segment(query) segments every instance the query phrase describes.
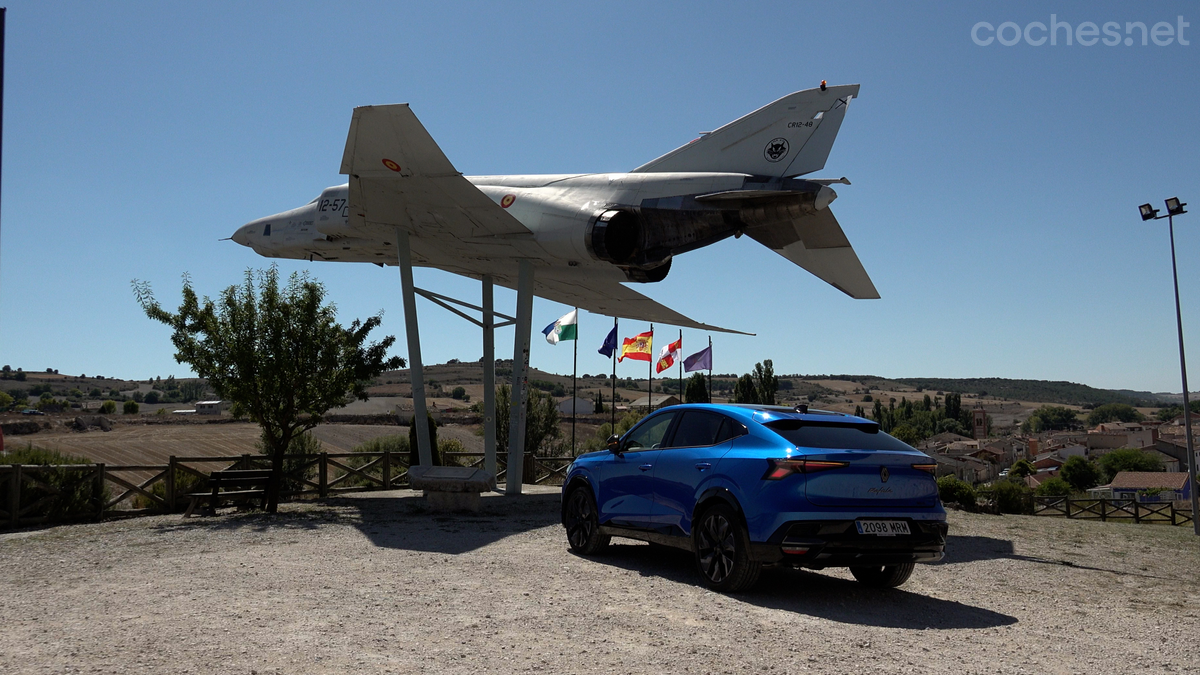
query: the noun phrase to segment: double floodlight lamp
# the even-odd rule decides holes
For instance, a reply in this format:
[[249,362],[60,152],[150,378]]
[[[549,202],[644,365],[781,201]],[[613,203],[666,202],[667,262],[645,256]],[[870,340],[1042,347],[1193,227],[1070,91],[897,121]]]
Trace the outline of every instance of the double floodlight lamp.
[[[1180,215],[1187,212],[1182,208],[1188,204],[1182,203],[1176,196],[1165,200],[1168,216]],[[1151,204],[1147,203],[1139,206],[1139,210],[1143,221],[1145,221],[1159,218],[1158,214],[1160,210],[1152,208]]]

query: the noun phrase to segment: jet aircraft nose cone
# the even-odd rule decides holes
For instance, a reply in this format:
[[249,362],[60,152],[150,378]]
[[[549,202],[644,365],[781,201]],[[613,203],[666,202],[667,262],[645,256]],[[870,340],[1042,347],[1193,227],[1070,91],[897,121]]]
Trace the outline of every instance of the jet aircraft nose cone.
[[249,238],[249,230],[251,226],[249,224],[241,227],[231,236],[232,240],[241,245],[245,246],[249,246],[250,239]]

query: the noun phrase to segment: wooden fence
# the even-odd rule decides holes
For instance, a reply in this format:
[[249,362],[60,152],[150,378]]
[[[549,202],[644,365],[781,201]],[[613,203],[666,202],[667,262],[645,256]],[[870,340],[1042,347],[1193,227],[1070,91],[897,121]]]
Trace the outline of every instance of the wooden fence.
[[[216,470],[270,468],[270,457],[247,454],[221,457],[171,457],[166,465],[117,465],[95,464],[54,465],[0,465],[0,528],[41,524],[53,520],[72,520],[179,511],[187,505],[189,492],[206,491],[208,474]],[[407,488],[409,454],[386,451],[285,455],[281,499],[324,498],[337,493]],[[539,457],[526,452],[522,483],[560,485],[573,457]],[[442,456],[450,464],[482,468],[484,453],[448,452]],[[497,481],[505,482],[507,475],[507,453],[497,452]]]
[[1077,498],[1042,496],[1035,496],[1034,501],[1034,515],[1065,517],[1074,519],[1115,520],[1130,521],[1136,523],[1154,523],[1176,525],[1190,524],[1195,516],[1190,509],[1178,509],[1175,502],[1141,502],[1131,498]]

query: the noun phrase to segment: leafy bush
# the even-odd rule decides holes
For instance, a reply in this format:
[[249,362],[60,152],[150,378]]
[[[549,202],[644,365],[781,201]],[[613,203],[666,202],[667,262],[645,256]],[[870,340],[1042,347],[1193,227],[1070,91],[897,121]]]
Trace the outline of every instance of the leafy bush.
[[1073,491],[1071,484],[1059,477],[1053,477],[1039,484],[1034,493],[1039,496],[1069,496]]
[[1007,480],[1003,480],[993,485],[991,497],[1001,513],[1010,514],[1031,514],[1033,510],[1032,490],[1023,483]]
[[974,487],[952,475],[947,475],[937,479],[939,497],[944,504],[958,503],[963,510],[974,511],[976,507],[977,495]]
[[143,401],[148,404],[155,404],[159,403],[160,397],[159,392],[153,390],[143,395]]
[[[46,517],[52,521],[56,521],[97,515],[103,502],[108,496],[107,485],[98,496],[95,489],[95,475],[90,471],[61,468],[37,471],[36,480],[50,486],[52,490],[39,489],[26,481],[21,490],[21,509],[41,502],[37,509],[25,515],[29,517]],[[92,463],[88,459],[39,448],[27,444],[25,448],[8,452],[0,458],[0,463],[46,466],[83,465]],[[0,504],[8,505],[10,497],[10,486],[8,481],[1,481],[0,486]]]
[[99,411],[102,414],[114,414],[116,409],[116,405],[114,401],[110,400],[106,400],[101,404]]
[[138,414],[140,406],[136,401],[130,400],[126,400],[123,405],[123,414],[130,415],[134,415]]
[[[373,438],[353,448],[352,453],[378,453],[387,451],[393,454],[392,475],[393,477],[399,474],[401,470],[397,463],[410,454],[410,447],[409,438],[404,435],[396,434]],[[339,483],[339,487],[365,487],[372,483],[360,476],[352,476]],[[374,458],[362,457],[352,457],[345,460],[346,465],[359,469],[375,459]],[[374,475],[378,475],[381,471],[368,471]],[[329,479],[334,480],[333,475]]]
[[465,388],[461,386],[456,386],[451,393],[451,398],[458,400],[463,400],[466,394]]

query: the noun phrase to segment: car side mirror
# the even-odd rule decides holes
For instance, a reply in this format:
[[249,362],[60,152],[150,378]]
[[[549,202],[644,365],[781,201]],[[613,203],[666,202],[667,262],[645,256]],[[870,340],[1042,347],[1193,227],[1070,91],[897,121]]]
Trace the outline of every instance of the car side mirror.
[[606,444],[609,451],[615,454],[620,454],[621,450],[620,437],[614,434],[608,438]]

